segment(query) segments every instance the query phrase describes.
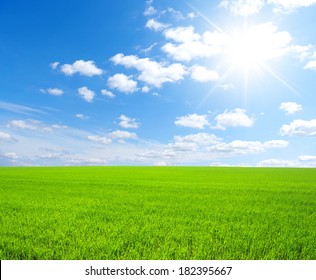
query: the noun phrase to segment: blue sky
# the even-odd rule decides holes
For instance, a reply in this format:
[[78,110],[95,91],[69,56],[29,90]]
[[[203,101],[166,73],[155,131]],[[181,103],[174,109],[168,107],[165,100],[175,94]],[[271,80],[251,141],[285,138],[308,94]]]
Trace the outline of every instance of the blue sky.
[[41,1],[23,1],[13,0],[0,3],[0,165],[190,165],[283,166],[316,167],[316,92],[316,38],[314,30],[316,11],[316,0],[272,0],[164,1],[160,0],[106,1],[57,0]]

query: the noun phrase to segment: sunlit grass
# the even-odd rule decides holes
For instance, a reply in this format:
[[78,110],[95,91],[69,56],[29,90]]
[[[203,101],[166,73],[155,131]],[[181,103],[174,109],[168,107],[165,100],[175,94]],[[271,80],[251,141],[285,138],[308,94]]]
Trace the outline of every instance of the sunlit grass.
[[0,259],[6,259],[257,259],[316,259],[316,169],[226,168],[194,167],[53,167],[51,168],[0,168],[0,207],[1,211],[0,244]]

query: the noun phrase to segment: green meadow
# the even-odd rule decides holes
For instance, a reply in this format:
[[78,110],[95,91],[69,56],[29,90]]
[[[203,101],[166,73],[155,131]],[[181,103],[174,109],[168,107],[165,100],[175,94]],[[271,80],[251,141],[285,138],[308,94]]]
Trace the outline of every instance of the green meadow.
[[86,259],[93,260],[104,259],[121,260],[158,259],[205,260],[209,259],[266,260],[316,260],[316,169],[266,168],[182,167],[30,167],[26,168],[14,167],[0,168],[0,207],[1,213],[0,236],[0,259]]

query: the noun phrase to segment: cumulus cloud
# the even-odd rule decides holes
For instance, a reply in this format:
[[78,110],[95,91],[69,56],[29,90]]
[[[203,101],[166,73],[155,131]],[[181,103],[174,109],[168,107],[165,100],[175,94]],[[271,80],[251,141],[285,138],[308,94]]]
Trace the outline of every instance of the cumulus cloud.
[[119,118],[120,122],[119,123],[120,126],[124,128],[137,128],[139,127],[139,123],[137,123],[135,119],[127,117],[128,116],[122,115]]
[[100,69],[96,66],[94,61],[90,61],[78,60],[71,64],[65,64],[61,66],[61,70],[65,75],[70,76],[71,76],[77,73],[81,75],[91,77],[96,75],[100,75],[103,73],[102,69]]
[[205,126],[209,126],[209,123],[207,119],[207,115],[197,115],[195,112],[194,114],[190,114],[185,116],[179,117],[176,119],[175,124],[179,126],[189,127],[191,128],[204,129]]
[[213,82],[219,80],[219,75],[216,71],[212,70],[210,70],[202,66],[201,66],[196,65],[191,68],[191,78],[196,81],[201,82],[207,82],[211,81]]
[[180,61],[185,61],[187,62],[193,60],[191,59],[200,58],[206,58],[220,54],[221,50],[220,49],[216,44],[216,42],[211,42],[213,43],[209,45],[203,42],[199,41],[188,41],[178,44],[170,43],[166,43],[162,48],[162,50],[174,59]]
[[120,74],[116,74],[108,78],[108,86],[112,89],[116,89],[126,94],[133,93],[136,91],[137,91],[137,82],[131,79],[129,78],[131,77],[124,75],[126,74],[118,73]]
[[281,135],[286,136],[316,136],[316,119],[313,119],[309,121],[298,119],[299,120],[295,120],[289,124],[283,125],[280,130]]
[[148,58],[139,58],[133,55],[128,56],[124,56],[124,54],[120,53],[112,57],[111,60],[114,64],[118,65],[122,65],[128,68],[134,68],[141,72],[137,79],[141,81],[158,88],[164,83],[169,82],[173,83],[183,79],[185,74],[186,74],[186,70],[184,66],[178,63],[176,63],[166,66],[162,63],[160,63],[153,61]]
[[199,40],[201,36],[199,34],[195,33],[194,28],[193,26],[189,26],[187,27],[180,27],[168,29],[164,32],[164,34],[167,39],[171,39],[175,41],[180,43],[192,41],[197,41]]
[[161,23],[160,22],[154,19],[151,19],[147,21],[146,26],[147,28],[152,29],[156,31],[159,31],[164,29],[168,27],[170,25]]
[[48,93],[55,96],[59,96],[63,94],[63,90],[56,88],[48,88],[47,91]]
[[201,36],[194,32],[194,28],[191,26],[187,27],[180,27],[168,30],[164,32],[166,38],[174,41],[177,43],[166,43],[162,48],[162,50],[174,59],[180,61],[190,61],[195,58],[209,57],[219,53],[219,50],[212,49],[209,45],[204,42],[200,40]]
[[86,87],[80,87],[82,88],[78,88],[78,92],[81,97],[86,101],[88,102],[92,102],[94,98],[95,94],[92,90],[90,90]]
[[312,70],[316,70],[316,60],[311,60],[313,61],[309,61],[304,67],[304,69]]
[[223,114],[220,114],[215,117],[216,124],[215,128],[217,129],[226,130],[227,127],[250,127],[254,124],[254,120],[247,115],[245,110],[238,108],[235,109],[231,111],[226,110]]
[[190,61],[199,58],[208,58],[214,56],[221,55],[234,58],[236,55],[236,50],[242,53],[245,49],[250,51],[250,56],[252,51],[256,57],[252,59],[258,59],[257,54],[263,62],[264,61],[274,59],[283,56],[291,51],[290,43],[292,38],[289,32],[285,31],[278,31],[278,28],[272,22],[268,22],[256,25],[252,25],[247,28],[247,32],[244,30],[240,30],[239,32],[227,33],[216,31],[212,32],[208,31],[204,32],[202,35],[195,33],[193,27],[185,27],[174,29],[168,29],[164,31],[166,38],[174,41],[166,43],[162,48],[162,50],[175,60],[182,61]]
[[143,86],[142,88],[142,92],[147,93],[151,90],[150,89],[148,86]]
[[291,115],[298,112],[302,110],[302,105],[298,104],[294,102],[285,102],[281,103],[281,104],[279,108],[284,111],[289,115]]
[[102,89],[101,92],[102,95],[112,98],[116,97],[115,96],[112,92],[105,89]]
[[253,15],[259,13],[263,6],[264,6],[265,2],[264,0],[222,0],[219,6],[227,9],[234,14],[240,16],[248,16]]
[[11,135],[5,132],[0,131],[0,141],[4,141],[13,142],[19,141]]

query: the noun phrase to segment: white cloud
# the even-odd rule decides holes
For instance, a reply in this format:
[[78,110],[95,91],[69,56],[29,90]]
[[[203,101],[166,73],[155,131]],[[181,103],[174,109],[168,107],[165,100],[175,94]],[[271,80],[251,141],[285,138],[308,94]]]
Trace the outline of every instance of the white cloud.
[[220,143],[211,147],[208,148],[209,151],[228,155],[243,155],[255,153],[259,153],[265,151],[263,144],[259,141],[246,141],[236,140],[229,143]]
[[46,114],[46,112],[30,107],[25,106],[12,103],[4,102],[0,101],[0,108],[5,110],[21,114],[30,115],[37,113]]
[[313,46],[310,44],[308,45],[294,45],[290,47],[291,52],[298,56],[298,58],[301,60],[299,61],[304,61],[305,59],[312,58],[312,50]]
[[130,118],[124,115],[121,115],[119,118],[120,122],[119,125],[124,128],[139,128],[139,123],[137,123],[135,119]]
[[48,87],[47,92],[52,95],[59,96],[63,94],[63,90],[56,88],[49,88]]
[[193,12],[191,12],[187,14],[187,17],[191,19],[195,18],[197,15]]
[[78,113],[78,114],[75,115],[76,117],[82,120],[86,120],[90,118],[89,117],[83,114]]
[[54,62],[50,64],[50,66],[52,69],[56,69],[60,63],[58,62]]
[[167,39],[171,39],[175,41],[175,42],[182,43],[186,42],[197,41],[199,40],[201,36],[198,34],[194,32],[194,28],[193,26],[190,26],[186,27],[180,27],[168,29],[164,32],[164,34]]
[[164,29],[168,27],[170,25],[161,23],[160,22],[154,19],[151,19],[147,21],[146,26],[147,28],[152,29],[156,31],[159,31]]
[[284,111],[289,115],[291,115],[298,112],[302,110],[302,105],[298,104],[294,102],[285,102],[281,103],[281,104],[279,108]]
[[259,167],[297,167],[297,162],[293,161],[284,160],[276,159],[269,159],[258,162],[257,165]]
[[21,129],[37,130],[38,128],[39,121],[31,120],[13,120],[9,122],[8,127],[12,128]]
[[313,119],[309,121],[298,119],[299,120],[294,120],[294,121],[287,125],[283,125],[280,130],[281,135],[286,136],[316,136],[316,119]]
[[263,143],[263,147],[267,149],[274,148],[284,148],[288,147],[289,143],[287,141],[281,140],[271,140]]
[[218,153],[227,156],[245,155],[265,152],[267,149],[278,148],[284,148],[288,146],[288,142],[281,140],[273,140],[265,142],[255,141],[246,141],[236,140],[229,143],[220,143],[213,146],[207,148],[207,150],[214,153]]
[[104,137],[96,135],[90,135],[92,136],[88,136],[87,139],[91,141],[96,142],[103,144],[109,144],[113,141],[110,138],[106,137]]
[[19,158],[15,152],[8,152],[6,153],[0,154],[0,158],[12,159],[16,159]]
[[277,7],[276,11],[290,11],[299,8],[304,7],[308,7],[314,4],[316,4],[316,0],[268,0],[267,3],[276,5]]
[[116,74],[108,78],[108,86],[112,89],[116,89],[126,94],[133,93],[136,91],[137,91],[137,82],[131,79],[129,78],[131,77],[124,75],[126,74],[118,73],[120,74]]
[[196,81],[201,82],[207,82],[211,81],[213,82],[219,80],[219,75],[216,71],[212,70],[210,70],[202,66],[201,66],[196,65],[191,68],[191,78]]
[[164,32],[166,37],[175,41],[166,43],[161,49],[175,60],[184,61],[190,61],[197,58],[207,58],[218,55],[224,55],[230,62],[236,60],[265,61],[280,57],[290,52],[291,48],[290,43],[292,38],[289,32],[285,31],[278,31],[276,26],[270,22],[247,27],[247,30],[234,30],[230,33],[225,33],[216,31],[212,32],[207,31],[200,35],[194,32],[193,27],[188,27],[180,29],[168,29]]
[[78,92],[81,97],[86,101],[88,102],[92,102],[94,98],[95,94],[92,90],[90,90],[86,87],[80,87],[82,88],[78,88]]
[[109,137],[113,139],[136,139],[137,137],[136,133],[131,133],[127,131],[117,130],[115,131],[114,131],[108,134]]
[[217,85],[217,87],[223,89],[225,91],[231,90],[235,89],[235,86],[231,83],[227,84],[223,84]]
[[186,116],[178,117],[175,122],[176,125],[181,126],[187,127],[200,129],[204,129],[205,126],[209,126],[209,123],[207,119],[207,115],[198,115],[194,113],[195,114],[190,114]]
[[220,51],[217,47],[208,45],[202,42],[198,41],[187,41],[189,42],[185,42],[178,45],[172,43],[168,43],[163,46],[162,50],[174,59],[180,61],[190,61],[195,58],[207,58],[216,55],[220,53]]
[[115,96],[112,92],[105,89],[102,89],[101,92],[102,95],[112,98],[116,97]]
[[142,86],[142,92],[147,93],[151,90],[150,89],[148,86],[144,86],[143,88]]
[[248,116],[247,115],[245,110],[238,108],[235,109],[231,111],[226,111],[222,114],[220,114],[215,117],[216,125],[215,129],[219,129],[224,130],[228,127],[250,127],[254,124],[254,120]]
[[312,70],[316,70],[316,60],[311,60],[313,61],[309,61],[304,67],[304,69]]
[[165,37],[173,40],[178,44],[170,43],[166,43],[161,49],[175,60],[184,61],[190,61],[195,58],[206,58],[217,55],[223,52],[224,48],[227,44],[229,37],[225,34],[217,31],[211,32],[207,31],[202,35],[195,33],[193,27],[183,27],[175,29],[167,30],[165,32]]
[[157,11],[152,5],[153,1],[152,0],[148,0],[147,2],[146,0],[146,8],[144,12],[144,15],[147,16],[151,16],[157,13]]
[[184,136],[175,136],[174,139],[175,143],[195,143],[201,146],[213,145],[218,143],[221,139],[217,137],[217,136],[213,134],[203,133],[198,133],[196,134],[191,134]]
[[302,155],[304,156],[299,156],[299,158],[297,158],[301,161],[305,161],[304,162],[308,161],[312,161],[316,163],[316,156],[306,155]]
[[173,19],[180,20],[184,20],[185,18],[181,12],[172,8],[168,7],[170,8],[168,8],[160,13],[162,14],[169,13]]
[[258,162],[257,166],[264,167],[316,167],[316,156],[308,155],[301,155],[303,156],[299,156],[297,159],[293,160],[272,159],[269,159]]
[[265,2],[264,0],[222,0],[219,6],[227,9],[234,14],[240,16],[249,16],[260,12],[261,8],[264,6]]
[[13,142],[19,141],[11,135],[5,132],[0,131],[0,141],[4,141]]
[[136,56],[132,55],[128,56],[124,56],[121,52],[112,57],[111,60],[114,64],[118,65],[122,65],[128,68],[134,68],[141,72],[137,79],[148,84],[159,88],[164,83],[169,82],[173,83],[183,79],[185,74],[186,74],[186,70],[184,66],[180,64],[176,63],[166,66],[164,64],[153,61],[148,58],[143,58],[141,59]]
[[90,61],[78,60],[71,64],[65,64],[61,66],[61,70],[65,75],[70,76],[71,76],[77,73],[81,75],[91,77],[96,75],[100,75],[103,73],[102,69],[100,69],[96,66],[94,61]]
[[35,131],[46,132],[52,132],[55,130],[64,129],[68,127],[66,126],[56,124],[48,125],[37,120],[29,119],[25,119],[27,120],[13,120],[9,122],[7,126],[10,128],[18,129]]

